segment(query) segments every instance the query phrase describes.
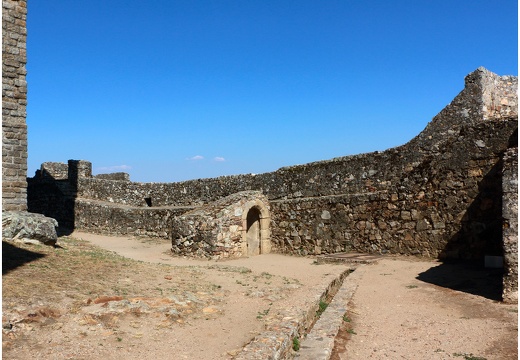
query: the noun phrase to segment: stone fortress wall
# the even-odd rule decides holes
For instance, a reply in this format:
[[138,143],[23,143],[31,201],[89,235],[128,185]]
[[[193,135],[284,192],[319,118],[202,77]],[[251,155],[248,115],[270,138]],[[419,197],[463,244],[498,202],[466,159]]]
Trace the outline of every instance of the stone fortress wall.
[[27,185],[26,181],[27,173],[27,135],[26,116],[27,94],[26,69],[25,67],[27,59],[26,46],[26,38],[27,34],[26,23],[27,9],[25,0],[2,0],[2,6],[2,107],[2,210],[22,211],[27,209]]
[[[418,255],[434,258],[483,261],[485,256],[505,256],[506,270],[515,279],[517,228],[514,219],[518,211],[504,195],[512,196],[518,183],[512,178],[518,163],[512,160],[517,151],[518,106],[516,77],[496,75],[482,67],[465,77],[465,87],[457,97],[431,121],[421,133],[405,145],[383,151],[344,157],[283,168],[273,172],[255,175],[248,174],[170,183],[133,183],[123,174],[92,176],[90,162],[70,160],[68,164],[44,163],[34,178],[28,179],[28,209],[55,218],[65,227],[100,233],[150,236],[173,240],[173,249],[180,253],[197,253],[209,246],[214,256],[229,256],[226,249],[236,249],[243,245],[205,239],[203,234],[179,234],[183,219],[197,222],[203,227],[216,226],[219,213],[210,214],[215,202],[241,192],[257,191],[267,198],[269,211],[269,251],[298,255],[334,253],[346,251]],[[220,237],[231,238],[229,234]]]
[[[466,77],[464,90],[428,124],[424,131],[405,145],[384,151],[345,157],[283,168],[270,173],[229,176],[172,183],[136,183],[129,180],[128,174],[120,173],[92,176],[89,161],[71,160],[67,163],[44,163],[35,176],[27,179],[27,135],[26,116],[27,94],[26,71],[27,2],[23,0],[2,0],[2,35],[3,39],[2,68],[2,209],[40,213],[58,219],[62,232],[77,229],[100,233],[150,236],[172,240],[172,251],[213,256],[255,255],[255,249],[244,251],[243,237],[249,237],[259,245],[257,252],[273,251],[296,255],[319,254],[347,251],[420,255],[444,259],[481,260],[487,255],[503,255],[505,268],[503,288],[505,301],[517,300],[518,229],[517,77],[495,75],[481,67]],[[249,236],[249,227],[258,229],[258,236]]]

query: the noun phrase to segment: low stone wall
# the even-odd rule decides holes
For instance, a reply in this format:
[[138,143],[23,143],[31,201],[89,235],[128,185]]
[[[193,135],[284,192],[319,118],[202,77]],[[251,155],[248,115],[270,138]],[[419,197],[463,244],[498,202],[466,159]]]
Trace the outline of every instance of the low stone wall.
[[192,209],[189,207],[173,207],[151,208],[123,206],[116,204],[112,204],[83,199],[76,199],[74,208],[75,220],[75,228],[90,232],[113,235],[124,235],[154,237],[166,239],[171,239],[172,235],[172,219],[176,216],[183,214]]

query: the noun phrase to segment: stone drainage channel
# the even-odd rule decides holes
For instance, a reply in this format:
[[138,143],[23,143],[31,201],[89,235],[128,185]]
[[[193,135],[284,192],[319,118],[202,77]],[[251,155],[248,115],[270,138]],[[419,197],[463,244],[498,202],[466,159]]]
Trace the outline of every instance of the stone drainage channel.
[[[319,257],[316,263],[346,263],[347,267],[323,289],[322,285],[311,290],[311,304],[307,310],[295,309],[289,309],[279,315],[278,321],[268,325],[267,330],[253,339],[234,359],[239,360],[268,359],[273,360],[297,358],[303,360],[329,360],[334,346],[335,339],[347,310],[347,305],[357,288],[357,275],[354,271],[361,264],[375,263],[380,256],[375,256],[359,254],[336,254]],[[295,345],[300,346],[298,351],[292,350]]]

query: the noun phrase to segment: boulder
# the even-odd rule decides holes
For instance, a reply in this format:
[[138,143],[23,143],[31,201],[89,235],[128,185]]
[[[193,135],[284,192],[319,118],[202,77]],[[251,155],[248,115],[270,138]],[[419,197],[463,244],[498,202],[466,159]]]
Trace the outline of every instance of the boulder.
[[57,238],[56,228],[58,227],[58,223],[55,219],[47,217],[41,214],[22,212],[6,211],[2,213],[2,238],[8,240],[20,241],[26,243],[32,243],[43,244],[53,246],[56,244]]

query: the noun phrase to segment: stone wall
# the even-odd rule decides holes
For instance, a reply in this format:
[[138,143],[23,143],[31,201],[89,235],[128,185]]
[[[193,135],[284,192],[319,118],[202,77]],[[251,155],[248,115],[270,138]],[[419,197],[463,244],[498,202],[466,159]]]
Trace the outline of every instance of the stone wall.
[[117,172],[115,173],[101,174],[95,175],[95,178],[99,179],[112,180],[126,181],[130,181],[130,177],[128,173],[122,172]]
[[[140,183],[102,179],[90,176],[88,171],[74,179],[68,180],[76,190],[72,218],[75,227],[88,231],[132,234],[154,234],[160,237],[171,238],[170,222],[183,211],[210,206],[213,202],[239,192],[253,190],[263,193],[271,205],[271,246],[279,252],[304,255],[330,253],[348,250],[375,253],[415,254],[446,259],[483,260],[485,255],[503,255],[502,240],[502,155],[517,137],[517,77],[496,75],[480,67],[466,77],[464,90],[428,124],[424,131],[405,145],[384,151],[337,158],[329,160],[282,168],[274,172],[256,175],[249,174],[171,183]],[[32,179],[30,189],[36,189],[44,182]]]
[[505,302],[518,303],[518,148],[512,148],[505,153],[503,165],[503,182],[504,200],[502,205],[503,227],[504,265],[505,273],[503,280],[503,299]]
[[26,116],[27,94],[26,69],[26,16],[27,12],[26,1],[20,0],[2,0],[2,7],[2,107],[2,210],[22,211],[27,209],[27,135]]

